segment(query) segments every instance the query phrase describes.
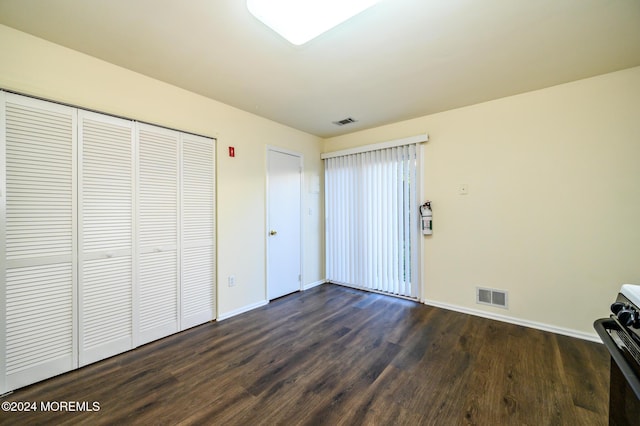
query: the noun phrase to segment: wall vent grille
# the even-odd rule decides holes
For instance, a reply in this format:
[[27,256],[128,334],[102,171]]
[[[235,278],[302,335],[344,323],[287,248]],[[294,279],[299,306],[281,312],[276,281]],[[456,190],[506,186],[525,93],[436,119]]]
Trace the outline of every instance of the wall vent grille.
[[476,303],[494,306],[506,309],[508,309],[508,292],[503,290],[499,290],[488,288],[476,287]]

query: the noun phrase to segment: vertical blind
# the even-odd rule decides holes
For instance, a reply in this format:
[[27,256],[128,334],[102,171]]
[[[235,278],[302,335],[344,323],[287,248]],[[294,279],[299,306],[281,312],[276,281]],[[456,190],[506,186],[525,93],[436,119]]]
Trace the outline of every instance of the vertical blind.
[[417,269],[418,263],[418,202],[417,198],[418,170],[417,144],[412,144],[371,151],[325,158],[326,254],[327,280],[331,282],[404,296],[417,298],[419,286]]

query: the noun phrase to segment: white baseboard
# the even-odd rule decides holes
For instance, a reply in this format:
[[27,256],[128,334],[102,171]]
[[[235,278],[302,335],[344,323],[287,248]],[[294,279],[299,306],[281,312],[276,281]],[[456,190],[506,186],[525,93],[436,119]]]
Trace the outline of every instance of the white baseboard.
[[[596,333],[588,333],[547,324],[494,313],[435,301],[424,298],[421,302],[427,305],[463,313],[494,320],[541,330],[577,338],[598,343],[602,343],[602,341]],[[264,300],[253,304],[242,307],[227,313],[222,314],[217,317],[217,321],[221,321],[252,310],[267,305],[270,301]],[[303,291],[326,283],[326,280],[320,280],[303,286]]]
[[[270,302],[268,300],[264,300],[259,302],[239,308],[230,312],[224,313],[219,315],[216,319],[217,321],[221,321],[252,310],[266,305]],[[323,279],[303,286],[303,291],[326,283],[326,280]]]
[[499,314],[443,303],[425,299],[421,303],[432,306],[459,312],[490,319],[513,324],[541,330],[577,338],[598,343],[602,343],[602,341],[596,333],[587,333],[571,329],[564,328],[538,322],[526,320]]
[[323,284],[327,282],[324,278],[323,280],[321,280],[307,284],[303,286],[303,291],[307,290],[312,288]]
[[239,308],[230,312],[225,313],[217,316],[217,321],[221,321],[235,316],[252,310],[266,305],[270,302],[268,300],[264,300],[259,302]]

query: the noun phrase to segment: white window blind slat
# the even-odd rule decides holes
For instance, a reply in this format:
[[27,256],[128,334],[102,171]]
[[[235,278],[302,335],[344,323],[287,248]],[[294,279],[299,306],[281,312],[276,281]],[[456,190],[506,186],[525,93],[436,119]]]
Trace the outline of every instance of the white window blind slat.
[[409,241],[406,248],[409,253],[405,257],[407,265],[405,276],[406,290],[416,297],[420,297],[420,276],[419,271],[420,265],[419,252],[419,212],[418,208],[419,200],[419,176],[418,172],[420,163],[420,159],[418,145],[408,145],[408,153],[405,157],[405,171],[410,176],[406,179],[409,183],[407,191],[408,195],[404,198],[405,202],[404,212],[406,216],[407,230],[406,241]]

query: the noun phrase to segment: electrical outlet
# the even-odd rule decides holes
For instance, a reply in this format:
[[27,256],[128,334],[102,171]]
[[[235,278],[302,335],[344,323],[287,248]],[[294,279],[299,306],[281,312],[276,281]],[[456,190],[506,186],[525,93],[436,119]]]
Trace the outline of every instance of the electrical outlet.
[[236,276],[232,275],[228,277],[228,286],[230,287],[234,287],[236,284],[235,277]]

